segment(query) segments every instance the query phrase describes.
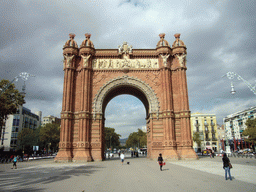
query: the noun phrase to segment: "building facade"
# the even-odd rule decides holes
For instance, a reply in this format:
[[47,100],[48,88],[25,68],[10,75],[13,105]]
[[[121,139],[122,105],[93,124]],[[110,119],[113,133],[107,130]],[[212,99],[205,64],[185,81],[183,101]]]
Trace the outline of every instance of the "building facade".
[[56,124],[60,125],[61,123],[61,119],[50,115],[47,115],[49,116],[43,117],[43,120],[42,125],[44,125],[48,123]]
[[196,152],[199,152],[206,149],[211,149],[215,151],[219,150],[219,144],[218,137],[217,126],[216,115],[214,114],[206,114],[198,113],[199,112],[191,114],[191,129],[192,139],[195,133],[199,133],[201,140],[201,146],[198,146],[196,142],[193,141],[193,147]]
[[31,110],[21,106],[19,106],[16,113],[8,116],[4,126],[3,125],[2,131],[0,147],[4,147],[4,151],[11,151],[15,150],[18,144],[17,139],[18,133],[24,128],[26,128],[35,129],[39,127],[41,123],[42,113],[41,111],[36,112],[35,114],[31,112]]
[[251,108],[231,114],[224,118],[223,117],[223,121],[225,128],[226,136],[228,140],[239,139],[243,139],[242,134],[245,129],[246,129],[246,125],[245,124],[248,119],[252,119],[256,117],[256,107],[251,107]]

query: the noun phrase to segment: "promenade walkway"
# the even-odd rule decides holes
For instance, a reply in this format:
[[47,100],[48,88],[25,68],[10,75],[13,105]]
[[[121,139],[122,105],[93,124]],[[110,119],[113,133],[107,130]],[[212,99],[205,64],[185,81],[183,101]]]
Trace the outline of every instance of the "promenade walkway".
[[[79,163],[55,163],[49,160],[42,160],[34,162],[22,163],[18,164],[19,168],[15,170],[10,169],[11,164],[8,164],[9,168],[0,168],[0,191],[76,191],[80,192],[85,191],[92,192],[103,191],[133,192],[140,191],[221,191],[255,191],[256,187],[256,172],[255,159],[231,159],[234,168],[231,171],[233,181],[224,180],[224,171],[222,168],[221,158],[210,159],[209,157],[193,161],[179,161],[167,162],[162,172],[160,171],[157,162],[141,157],[126,159],[124,164],[122,165],[119,159],[108,160],[101,162]],[[129,166],[126,161],[130,162]]]

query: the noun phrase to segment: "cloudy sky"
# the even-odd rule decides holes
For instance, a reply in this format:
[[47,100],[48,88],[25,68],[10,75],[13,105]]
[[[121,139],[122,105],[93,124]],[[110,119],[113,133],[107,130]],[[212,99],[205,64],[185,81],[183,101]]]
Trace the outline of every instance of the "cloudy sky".
[[[235,79],[234,83],[236,94],[230,95],[230,80],[226,77],[221,77],[230,71],[235,72],[254,86],[256,82],[256,71],[255,67],[256,61],[256,1],[252,0],[243,1],[239,0],[164,0],[160,1],[146,0],[93,0],[32,0],[0,0],[0,7],[0,79],[6,79],[11,80],[21,72],[25,71],[37,77],[30,77],[26,84],[26,102],[25,106],[34,112],[39,110],[43,111],[43,116],[51,115],[60,116],[62,101],[63,80],[62,55],[62,47],[69,38],[68,33],[74,33],[79,46],[85,38],[84,33],[92,33],[91,37],[96,49],[115,49],[125,41],[136,49],[151,49],[156,47],[160,33],[166,33],[165,39],[172,45],[175,33],[181,33],[181,38],[187,46],[187,74],[190,109],[192,113],[197,112],[216,114],[218,123],[222,125],[223,117],[238,111],[256,105],[256,96],[250,90],[243,81]],[[145,109],[141,101],[132,96],[122,95],[110,101],[106,109],[106,126],[115,128],[118,133],[124,138],[134,131],[145,126]],[[19,81],[14,84],[20,91],[23,83]],[[115,112],[116,107],[124,113],[118,116]]]

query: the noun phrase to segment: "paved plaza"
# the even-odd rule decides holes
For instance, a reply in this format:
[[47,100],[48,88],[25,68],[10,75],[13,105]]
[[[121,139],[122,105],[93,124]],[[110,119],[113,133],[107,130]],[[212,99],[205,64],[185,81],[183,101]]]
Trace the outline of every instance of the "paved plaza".
[[[221,157],[215,157],[213,160],[208,157],[203,157],[198,160],[188,161],[179,161],[167,162],[162,172],[160,171],[157,162],[143,157],[137,158],[127,158],[122,166],[118,158],[99,162],[77,163],[54,163],[52,159],[44,160],[36,160],[28,162],[22,162],[18,163],[18,169],[11,169],[12,164],[0,164],[0,191],[73,191],[78,192],[87,191],[91,192],[104,191],[132,192],[139,191],[215,191],[255,191],[256,187],[256,159],[252,158],[230,158],[233,166],[231,173],[233,180],[231,181],[224,179],[224,171],[222,167]],[[129,166],[126,161],[130,162]]]

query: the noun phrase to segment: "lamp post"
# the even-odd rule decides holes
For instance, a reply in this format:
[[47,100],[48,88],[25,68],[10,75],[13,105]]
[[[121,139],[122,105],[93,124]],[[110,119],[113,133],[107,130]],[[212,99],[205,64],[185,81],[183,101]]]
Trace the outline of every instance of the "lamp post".
[[231,94],[235,94],[236,90],[235,92],[234,87],[232,80],[233,79],[236,77],[238,80],[242,80],[252,92],[256,95],[256,86],[253,87],[250,83],[241,77],[241,76],[234,72],[229,72],[223,76],[222,77],[228,76],[226,77],[231,80]]
[[17,82],[20,77],[24,82],[24,84],[22,88],[23,93],[25,93],[25,81],[27,81],[30,76],[35,77],[35,75],[32,75],[26,72],[21,72],[20,74],[13,79],[10,83],[5,86],[3,87],[5,88],[0,89],[0,95],[4,93],[10,86],[13,82]]

